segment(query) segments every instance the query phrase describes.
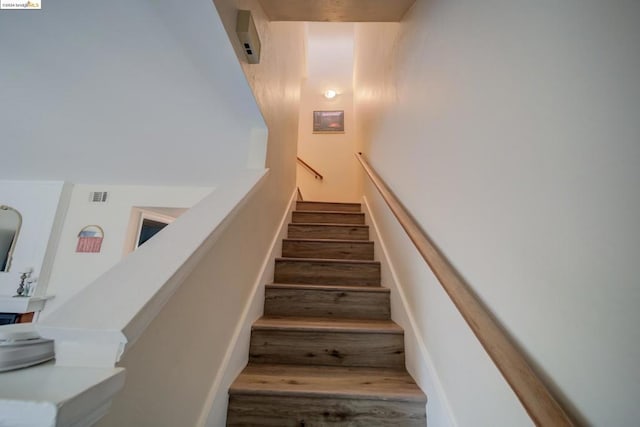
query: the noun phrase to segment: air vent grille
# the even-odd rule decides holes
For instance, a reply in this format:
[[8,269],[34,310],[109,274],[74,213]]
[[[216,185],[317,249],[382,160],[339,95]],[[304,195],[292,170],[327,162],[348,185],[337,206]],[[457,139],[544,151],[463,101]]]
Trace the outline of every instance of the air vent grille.
[[93,203],[103,203],[107,201],[108,192],[91,192],[90,194],[89,201]]

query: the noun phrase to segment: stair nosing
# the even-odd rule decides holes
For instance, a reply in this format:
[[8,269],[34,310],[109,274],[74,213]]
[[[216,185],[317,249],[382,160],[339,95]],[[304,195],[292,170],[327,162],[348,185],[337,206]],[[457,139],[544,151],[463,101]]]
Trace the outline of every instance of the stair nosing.
[[359,286],[355,285],[351,286],[347,285],[331,285],[309,284],[303,284],[273,283],[271,284],[266,284],[264,288],[279,289],[290,289],[328,291],[353,291],[360,292],[383,293],[390,293],[391,289],[381,286]]
[[[396,335],[404,335],[404,330],[400,326],[391,320],[356,319],[344,318],[335,318],[292,316],[264,316],[252,324],[252,331],[256,330],[261,331],[315,331],[339,333],[360,333],[367,334],[372,333]],[[300,320],[308,321],[315,320],[321,320],[327,324],[308,325],[296,323]],[[285,323],[281,325],[261,325],[260,321],[277,320],[290,323]],[[366,322],[388,323],[387,327],[383,328],[372,326],[366,327]],[[347,325],[350,323],[354,323],[359,320],[362,325]],[[339,326],[342,322],[343,326]]]
[[[392,375],[396,377],[405,376],[411,379],[415,388],[411,390],[399,391],[394,392],[377,390],[367,393],[367,388],[363,387],[357,391],[342,388],[322,390],[315,389],[313,384],[283,383],[273,384],[281,389],[271,388],[258,389],[249,385],[238,386],[235,381],[229,388],[229,395],[262,395],[345,399],[354,399],[388,401],[405,402],[427,402],[427,397],[408,372],[404,369],[391,368],[345,367],[317,365],[313,367],[319,371],[328,371],[335,377],[344,377],[345,373],[356,373],[360,371],[363,378],[378,375],[383,377]],[[258,369],[271,372],[283,369],[288,372],[299,370],[300,365],[274,364],[259,364],[249,363],[238,378],[249,369]],[[287,376],[289,380],[305,378],[305,376],[296,373]],[[245,375],[256,375],[256,372]],[[282,390],[282,386],[290,388]],[[307,389],[299,389],[305,387]]]
[[333,390],[329,391],[299,390],[259,390],[247,388],[241,388],[230,386],[228,393],[231,395],[244,395],[294,397],[325,398],[340,399],[351,399],[381,401],[404,402],[426,402],[426,398],[418,395],[412,394],[377,393],[373,394],[341,392]]

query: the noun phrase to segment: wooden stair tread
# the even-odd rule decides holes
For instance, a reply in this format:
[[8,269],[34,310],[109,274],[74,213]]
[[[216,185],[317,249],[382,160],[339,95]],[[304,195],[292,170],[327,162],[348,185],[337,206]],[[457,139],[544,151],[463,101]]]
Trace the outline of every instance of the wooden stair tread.
[[296,209],[301,210],[305,210],[309,209],[314,210],[322,210],[326,208],[331,207],[343,211],[349,211],[360,212],[362,207],[361,203],[345,202],[333,202],[311,201],[298,201],[296,204]]
[[297,262],[305,263],[314,262],[324,262],[340,264],[359,264],[378,265],[381,263],[379,261],[369,260],[347,259],[337,259],[315,258],[300,258],[284,257],[276,258],[276,261]]
[[310,258],[295,258],[283,257],[275,260],[274,281],[281,283],[331,285],[379,286],[381,283],[381,264],[375,260],[342,259]]
[[268,317],[279,316],[341,318],[374,319],[386,320],[390,319],[390,289],[379,286],[371,286],[284,284],[265,285],[265,297],[264,316]]
[[282,241],[282,257],[313,259],[313,258],[355,260],[374,260],[374,242],[367,240],[349,240],[327,239],[314,239],[288,238]]
[[292,212],[296,213],[313,214],[337,214],[349,216],[364,216],[363,212],[340,211],[318,210],[295,210]]
[[265,364],[249,364],[230,387],[229,394],[250,394],[334,398],[387,400],[417,402],[423,403],[427,400],[425,395],[415,383],[409,374],[402,370],[383,368],[374,368],[327,366],[281,365]]
[[309,290],[341,291],[350,292],[355,291],[360,292],[389,293],[391,289],[380,286],[351,286],[329,285],[301,284],[294,284],[274,283],[265,285],[267,288],[276,289]]
[[308,226],[331,227],[346,227],[346,228],[350,227],[369,228],[369,225],[363,224],[355,224],[333,223],[326,223],[302,222],[299,222],[295,223],[291,223],[288,225],[299,226]]
[[266,316],[257,320],[253,325],[253,330],[277,330],[308,331],[347,332],[403,334],[403,329],[392,320],[377,320],[365,319],[302,317],[284,316]]
[[287,229],[289,238],[311,238],[332,240],[335,239],[341,239],[365,241],[369,241],[369,226],[362,224],[345,224],[326,222],[327,223],[309,222],[295,222],[289,224]]
[[342,243],[347,244],[352,244],[367,245],[373,242],[369,240],[347,239],[329,239],[307,238],[285,238],[284,241],[301,242],[326,243],[338,244]]
[[300,200],[296,202],[300,204],[319,205],[328,205],[349,206],[361,206],[361,203],[357,202],[336,202],[330,201],[308,200]]
[[292,212],[291,222],[296,224],[303,223],[327,223],[352,224],[365,225],[365,214],[362,212],[336,211],[322,211],[300,210],[296,210]]

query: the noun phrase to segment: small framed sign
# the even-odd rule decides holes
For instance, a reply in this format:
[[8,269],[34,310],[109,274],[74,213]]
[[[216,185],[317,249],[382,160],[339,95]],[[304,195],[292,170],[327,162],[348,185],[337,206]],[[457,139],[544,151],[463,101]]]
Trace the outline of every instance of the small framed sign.
[[99,225],[87,225],[79,232],[76,250],[77,253],[98,253],[101,251],[101,247],[104,236],[104,231]]
[[344,111],[313,111],[313,133],[344,133]]

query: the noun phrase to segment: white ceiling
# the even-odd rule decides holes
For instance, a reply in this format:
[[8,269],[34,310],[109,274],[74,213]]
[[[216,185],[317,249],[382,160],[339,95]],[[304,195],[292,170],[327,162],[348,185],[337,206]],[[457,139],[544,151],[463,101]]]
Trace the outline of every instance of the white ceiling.
[[237,169],[246,167],[252,128],[264,129],[265,125],[211,0],[191,0],[188,7],[174,0],[98,1],[55,0],[45,3],[40,11],[0,11],[0,179],[29,180],[62,180],[79,183],[208,185]]

